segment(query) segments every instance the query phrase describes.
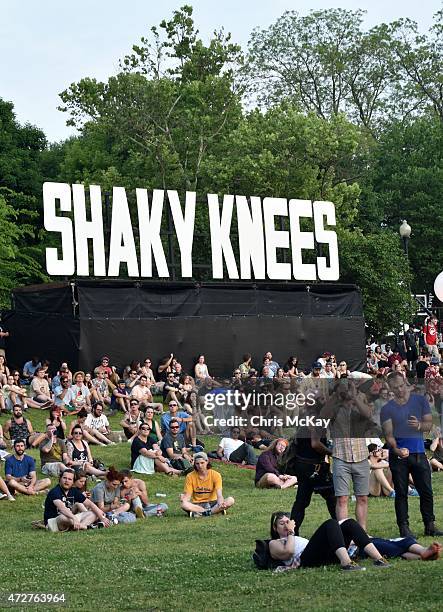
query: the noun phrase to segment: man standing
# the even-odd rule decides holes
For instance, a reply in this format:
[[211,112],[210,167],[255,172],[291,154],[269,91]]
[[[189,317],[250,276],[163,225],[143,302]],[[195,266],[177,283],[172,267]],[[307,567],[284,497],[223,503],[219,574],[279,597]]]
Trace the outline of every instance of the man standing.
[[408,505],[408,483],[410,474],[420,497],[420,509],[425,528],[425,535],[434,536],[442,536],[443,532],[436,529],[433,505],[433,494],[431,482],[431,470],[425,452],[423,432],[429,432],[432,427],[432,416],[428,401],[425,397],[411,392],[411,388],[400,373],[394,372],[389,375],[388,380],[389,386],[395,397],[381,409],[381,421],[386,439],[390,447],[389,456],[389,463],[396,495],[395,500],[395,511],[401,537],[413,537],[409,528]]
[[344,379],[330,396],[321,412],[321,417],[331,418],[331,435],[333,442],[333,481],[336,498],[336,517],[338,521],[348,518],[348,505],[351,481],[356,499],[356,518],[361,527],[366,530],[369,487],[370,466],[368,460],[368,451],[364,434],[370,425],[371,411],[363,394],[358,392],[353,382]]
[[433,316],[427,319],[423,327],[423,331],[424,341],[429,354],[439,359],[440,357],[438,349],[438,321],[434,314]]
[[103,511],[98,508],[91,500],[86,498],[78,489],[73,487],[75,473],[73,469],[66,468],[59,477],[59,484],[49,491],[45,501],[44,510],[44,522],[48,530],[52,532],[61,532],[71,530],[85,530],[90,525],[96,521],[101,521],[103,527],[109,527],[110,523]]
[[14,454],[7,457],[5,464],[5,471],[7,486],[14,491],[27,495],[36,495],[40,492],[50,487],[51,483],[50,479],[46,478],[38,481],[36,475],[35,460],[30,456],[25,454],[26,445],[24,439],[16,439],[14,442]]

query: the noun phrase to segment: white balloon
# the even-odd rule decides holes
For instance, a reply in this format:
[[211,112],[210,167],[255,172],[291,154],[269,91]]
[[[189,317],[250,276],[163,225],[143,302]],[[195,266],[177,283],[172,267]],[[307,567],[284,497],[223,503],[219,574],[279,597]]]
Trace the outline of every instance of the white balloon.
[[434,282],[434,292],[438,299],[442,302],[443,302],[443,270],[436,278]]

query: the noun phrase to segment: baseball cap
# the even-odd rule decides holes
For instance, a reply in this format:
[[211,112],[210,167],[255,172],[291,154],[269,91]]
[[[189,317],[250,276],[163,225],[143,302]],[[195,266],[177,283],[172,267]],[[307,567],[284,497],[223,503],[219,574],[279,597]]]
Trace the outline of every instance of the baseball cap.
[[312,366],[313,369],[321,369],[323,366],[321,362],[317,361],[313,363]]
[[197,452],[193,457],[194,461],[198,459],[202,459],[206,461],[208,461],[208,456],[205,452],[199,451],[201,452]]

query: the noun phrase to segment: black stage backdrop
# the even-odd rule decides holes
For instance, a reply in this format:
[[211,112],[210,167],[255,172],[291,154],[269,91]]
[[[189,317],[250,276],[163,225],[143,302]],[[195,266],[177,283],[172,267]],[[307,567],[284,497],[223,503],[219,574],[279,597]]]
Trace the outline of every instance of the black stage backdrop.
[[290,355],[297,355],[302,367],[309,367],[314,359],[325,351],[335,352],[341,359],[346,359],[351,369],[363,369],[365,365],[365,335],[360,291],[353,285],[317,284],[309,288],[302,284],[210,284],[149,282],[139,283],[124,281],[78,281],[74,283],[42,285],[19,289],[14,292],[14,309],[7,318],[6,324],[11,334],[7,349],[8,362],[19,367],[34,354],[49,359],[53,370],[63,361],[68,361],[72,369],[79,367],[89,370],[95,366],[101,355],[109,353],[112,363],[120,369],[133,359],[143,359],[149,355],[155,365],[160,358],[173,352],[183,364],[185,371],[191,371],[196,357],[204,353],[211,374],[219,376],[230,375],[232,368],[240,363],[245,352],[253,354],[253,365],[260,366],[264,351],[271,350],[275,360],[282,364]]

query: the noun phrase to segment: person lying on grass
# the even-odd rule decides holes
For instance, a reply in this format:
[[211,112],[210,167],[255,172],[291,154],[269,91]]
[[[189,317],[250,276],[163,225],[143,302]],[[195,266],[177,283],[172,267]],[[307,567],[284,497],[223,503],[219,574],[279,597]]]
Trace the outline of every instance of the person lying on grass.
[[346,519],[339,522],[333,519],[326,520],[315,532],[309,540],[299,536],[295,536],[295,521],[291,520],[287,512],[274,512],[271,517],[271,540],[269,544],[269,551],[271,558],[287,569],[292,569],[310,567],[316,567],[333,564],[340,564],[341,569],[346,571],[365,570],[366,568],[359,565],[352,561],[348,553],[348,547],[352,541],[372,559],[375,566],[382,568],[390,566],[362,528],[354,519]]
[[191,518],[198,518],[204,516],[209,516],[220,513],[226,514],[227,509],[233,506],[235,502],[233,497],[224,498],[222,490],[222,479],[220,474],[216,471],[212,469],[205,452],[199,452],[194,455],[194,471],[190,473],[186,476],[183,495],[181,497],[181,508],[188,513]]

